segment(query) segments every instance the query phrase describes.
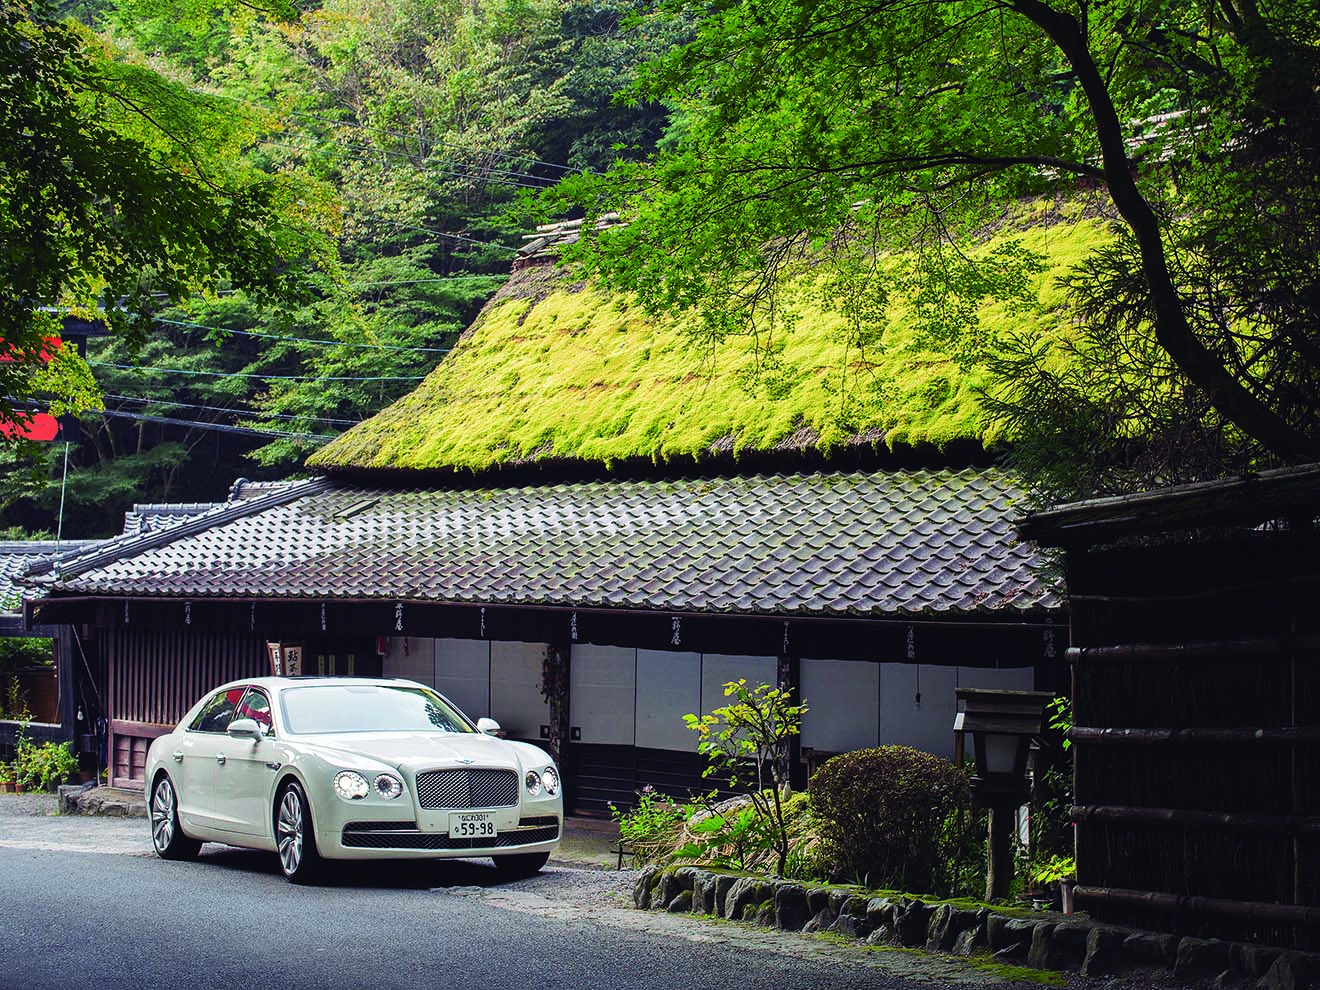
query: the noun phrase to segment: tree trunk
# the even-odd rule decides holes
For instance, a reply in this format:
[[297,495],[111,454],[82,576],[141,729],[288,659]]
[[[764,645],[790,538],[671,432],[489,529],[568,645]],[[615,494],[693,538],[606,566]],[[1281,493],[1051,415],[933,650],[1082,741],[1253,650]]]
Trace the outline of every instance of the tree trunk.
[[1291,462],[1320,461],[1320,446],[1292,426],[1247,389],[1193,332],[1168,267],[1158,218],[1137,187],[1126,150],[1123,129],[1102,74],[1093,59],[1078,21],[1041,0],[1013,0],[1013,8],[1039,27],[1056,44],[1073,67],[1093,114],[1101,149],[1106,184],[1115,207],[1136,238],[1153,308],[1155,338],[1189,380],[1203,390],[1216,410],[1279,457]]

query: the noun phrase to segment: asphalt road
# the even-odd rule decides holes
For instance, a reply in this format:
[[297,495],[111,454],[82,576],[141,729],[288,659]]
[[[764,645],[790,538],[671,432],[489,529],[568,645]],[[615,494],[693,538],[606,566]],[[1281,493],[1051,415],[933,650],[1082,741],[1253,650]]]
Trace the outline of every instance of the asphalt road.
[[273,856],[207,845],[197,863],[170,863],[150,855],[144,820],[8,815],[0,806],[0,989],[214,988],[370,988],[559,988],[725,990],[728,986],[828,990],[1005,986],[968,970],[960,960],[906,953],[867,953],[860,948],[738,924],[634,910],[630,905],[631,873],[552,864],[532,879],[501,885],[488,861],[344,865],[326,887],[302,888],[284,882]]

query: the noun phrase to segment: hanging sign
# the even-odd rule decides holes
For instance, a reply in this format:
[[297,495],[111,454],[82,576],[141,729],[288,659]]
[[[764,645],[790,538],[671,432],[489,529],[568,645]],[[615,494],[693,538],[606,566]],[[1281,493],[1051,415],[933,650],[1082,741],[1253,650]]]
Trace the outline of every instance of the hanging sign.
[[302,644],[271,642],[267,642],[268,658],[270,662],[271,671],[274,676],[301,676],[301,671],[303,648]]

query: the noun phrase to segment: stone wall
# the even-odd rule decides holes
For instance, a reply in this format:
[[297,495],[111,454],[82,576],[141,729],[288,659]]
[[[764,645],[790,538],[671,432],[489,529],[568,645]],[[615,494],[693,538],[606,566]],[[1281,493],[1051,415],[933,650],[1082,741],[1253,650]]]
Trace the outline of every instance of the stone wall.
[[713,871],[694,866],[666,867],[650,865],[640,870],[632,893],[636,908],[703,914],[801,933],[827,932],[877,945],[909,947],[965,955],[984,950],[1003,963],[1098,976],[1162,971],[1186,979],[1217,978],[1219,985],[1253,986],[1273,990],[1320,990],[1320,956],[1251,944],[1157,934],[1095,923],[1076,915],[999,913],[988,907],[973,908],[898,896],[876,897],[854,887],[806,886],[797,882]]

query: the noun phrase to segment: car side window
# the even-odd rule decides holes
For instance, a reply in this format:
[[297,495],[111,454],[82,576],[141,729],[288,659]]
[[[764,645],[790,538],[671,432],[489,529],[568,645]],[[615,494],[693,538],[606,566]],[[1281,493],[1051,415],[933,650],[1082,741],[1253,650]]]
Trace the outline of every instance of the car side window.
[[238,704],[245,690],[240,687],[218,692],[202,708],[189,726],[190,730],[221,733],[225,731]]
[[261,726],[265,735],[270,736],[274,735],[270,701],[264,693],[254,688],[249,688],[239,705],[234,714],[234,720],[245,718],[253,719]]

